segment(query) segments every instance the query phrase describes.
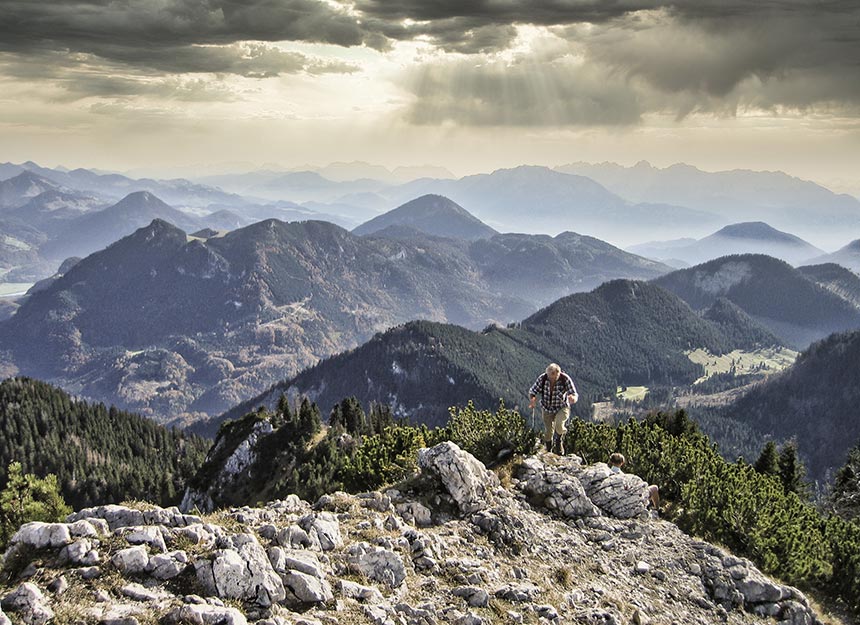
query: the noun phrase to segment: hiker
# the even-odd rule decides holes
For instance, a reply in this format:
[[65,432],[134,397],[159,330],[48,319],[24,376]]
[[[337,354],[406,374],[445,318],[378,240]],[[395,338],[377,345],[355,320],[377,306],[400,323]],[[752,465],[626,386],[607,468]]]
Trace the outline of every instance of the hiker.
[[578,401],[578,394],[575,386],[570,376],[563,372],[558,364],[552,363],[546,369],[537,379],[529,390],[529,408],[534,409],[538,395],[541,396],[541,406],[544,424],[543,440],[547,451],[560,455],[564,455],[563,437],[567,430],[565,426],[570,414],[570,406]]
[[[610,470],[614,473],[622,473],[621,468],[625,462],[625,458],[623,454],[616,452],[611,454],[609,460]],[[648,486],[649,500],[649,505],[653,510],[654,512],[659,513],[659,487],[653,484]]]

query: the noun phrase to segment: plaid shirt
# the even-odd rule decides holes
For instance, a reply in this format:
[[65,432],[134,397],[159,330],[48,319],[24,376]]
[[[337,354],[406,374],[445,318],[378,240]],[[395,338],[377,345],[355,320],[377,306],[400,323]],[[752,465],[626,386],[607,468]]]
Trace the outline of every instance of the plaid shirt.
[[554,413],[568,405],[567,398],[571,394],[574,398],[578,398],[578,394],[571,378],[566,373],[562,372],[552,389],[550,389],[550,382],[546,373],[541,374],[529,390],[529,397],[541,395],[541,408],[550,413]]

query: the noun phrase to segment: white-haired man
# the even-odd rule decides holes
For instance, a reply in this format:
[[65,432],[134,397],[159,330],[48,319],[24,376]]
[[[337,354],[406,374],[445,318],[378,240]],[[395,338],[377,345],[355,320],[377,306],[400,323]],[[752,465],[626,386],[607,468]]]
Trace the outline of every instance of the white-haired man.
[[534,408],[539,394],[544,424],[544,432],[543,439],[547,450],[560,455],[564,455],[563,437],[567,430],[565,425],[570,415],[570,406],[578,402],[578,393],[571,377],[562,371],[558,364],[552,363],[546,369],[537,379],[529,390],[529,408]]

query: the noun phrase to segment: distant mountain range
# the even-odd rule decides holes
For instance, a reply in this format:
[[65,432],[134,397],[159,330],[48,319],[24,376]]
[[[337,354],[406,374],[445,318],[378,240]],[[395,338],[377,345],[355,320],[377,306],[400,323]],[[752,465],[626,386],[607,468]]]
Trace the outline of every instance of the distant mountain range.
[[678,229],[719,225],[723,220],[717,216],[703,211],[665,204],[634,204],[613,193],[589,178],[557,172],[544,167],[521,166],[513,169],[501,169],[492,173],[469,176],[456,180],[421,179],[385,192],[392,200],[401,202],[426,194],[438,194],[449,198],[460,205],[468,207],[470,212],[498,231],[554,234],[568,230],[586,233],[605,239],[613,239],[634,228],[640,236],[667,232],[667,228]]
[[627,247],[630,252],[674,265],[681,264],[687,266],[702,263],[723,256],[735,254],[763,254],[782,259],[791,264],[798,265],[822,254],[823,251],[798,237],[775,229],[762,222],[746,222],[727,226],[712,234],[699,240],[680,240],[646,243]]
[[109,203],[122,198],[133,192],[146,191],[158,196],[171,205],[203,207],[213,203],[245,204],[246,200],[237,195],[224,192],[216,188],[192,183],[183,179],[166,180],[134,179],[118,174],[104,174],[85,169],[66,170],[46,168],[29,161],[22,164],[0,163],[0,181],[28,172],[39,176],[69,190],[80,191],[97,194]]
[[353,233],[359,235],[373,234],[391,226],[405,226],[430,235],[467,240],[487,239],[499,233],[473,216],[462,207],[445,197],[431,194],[419,197],[399,207],[372,219],[354,229]]
[[656,284],[676,294],[695,310],[710,308],[720,297],[729,300],[792,347],[802,349],[812,342],[835,332],[860,328],[860,308],[803,273],[784,262],[768,256],[747,254],[727,256],[687,269],[679,270],[655,279]]
[[[206,239],[191,236],[161,219],[82,260],[55,279],[42,284],[0,328],[0,344],[9,351],[7,360],[25,374],[47,379],[84,396],[97,398],[162,419],[184,414],[188,419],[218,413],[326,356],[354,347],[379,331],[414,318],[447,321],[475,328],[521,318],[541,304],[613,276],[653,277],[669,269],[590,238],[568,233],[555,238],[508,234],[473,242],[422,236],[412,239],[355,236],[333,224],[312,221],[286,224],[272,219]],[[164,208],[149,195],[136,196],[147,207]]]
[[522,406],[527,400],[526,392],[538,374],[553,360],[572,375],[583,397],[576,410],[589,416],[591,400],[614,394],[617,385],[689,384],[702,374],[701,367],[691,362],[684,352],[700,347],[716,353],[779,343],[779,339],[756,324],[747,322],[743,316],[715,312],[716,322],[695,314],[684,302],[661,288],[646,282],[614,280],[591,292],[567,296],[511,327],[490,327],[478,333],[457,326],[426,322],[412,322],[377,335],[359,348],[325,360],[200,428],[210,434],[222,419],[238,417],[260,405],[274,405],[282,393],[307,395],[319,404],[324,413],[344,397],[354,395],[365,405],[374,402],[390,404],[396,414],[429,424],[443,424],[450,405],[464,405],[472,399],[480,408],[493,408],[501,398],[510,406]]
[[683,163],[660,169],[643,161],[632,167],[625,167],[612,163],[593,164],[575,163],[555,168],[561,172],[589,177],[616,194],[632,202],[661,203],[682,206],[718,215],[728,222],[761,220],[781,229],[825,236],[834,241],[840,240],[845,228],[857,229],[860,224],[860,200],[849,195],[835,193],[815,183],[799,179],[780,172],[762,172],[743,170],[705,172]]

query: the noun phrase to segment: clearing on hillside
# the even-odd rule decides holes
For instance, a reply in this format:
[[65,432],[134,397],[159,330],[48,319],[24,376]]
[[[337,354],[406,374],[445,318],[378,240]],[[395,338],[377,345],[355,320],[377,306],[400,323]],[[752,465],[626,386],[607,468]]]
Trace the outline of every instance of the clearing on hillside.
[[691,361],[703,365],[706,374],[693,383],[698,384],[716,374],[732,372],[736,375],[755,374],[753,373],[769,374],[778,372],[793,364],[797,357],[799,352],[783,347],[770,347],[751,351],[735,350],[729,353],[721,355],[715,355],[701,348],[685,353]]

